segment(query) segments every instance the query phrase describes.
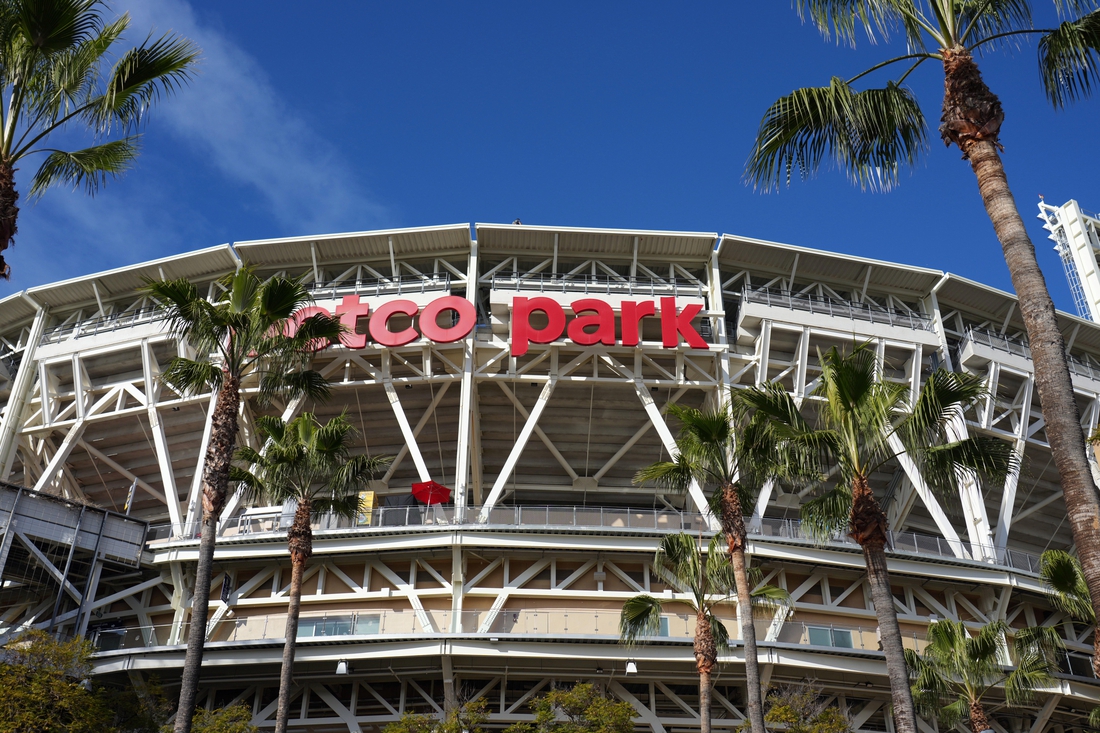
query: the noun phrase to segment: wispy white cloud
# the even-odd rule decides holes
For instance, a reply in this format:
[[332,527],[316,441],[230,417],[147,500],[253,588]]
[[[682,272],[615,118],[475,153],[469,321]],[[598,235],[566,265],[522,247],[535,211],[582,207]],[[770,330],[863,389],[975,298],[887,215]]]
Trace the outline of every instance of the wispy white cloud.
[[[0,282],[0,297],[31,286],[236,239],[372,228],[392,225],[392,217],[338,152],[336,146],[308,124],[280,94],[258,62],[220,30],[201,20],[185,0],[145,0],[129,4],[132,20],[128,43],[138,43],[151,28],[156,35],[171,31],[193,39],[202,49],[200,72],[191,84],[158,105],[152,116],[158,146],[176,139],[184,153],[148,148],[123,183],[109,183],[95,198],[62,190],[50,191],[36,206],[23,199],[16,247],[5,254],[15,273],[12,282]],[[251,231],[220,212],[206,212],[188,191],[205,185],[238,191],[249,222],[269,221],[262,231]],[[24,192],[33,167],[19,173]],[[193,164],[181,169],[181,158]]]
[[158,110],[158,118],[178,135],[201,151],[210,163],[230,179],[248,185],[261,194],[278,221],[303,233],[344,228],[370,228],[386,218],[385,208],[374,200],[331,144],[315,133],[275,90],[260,65],[223,33],[199,21],[192,7],[183,0],[145,0],[131,8],[135,32],[155,27],[157,34],[170,31],[192,38],[204,51],[199,78],[162,110]]

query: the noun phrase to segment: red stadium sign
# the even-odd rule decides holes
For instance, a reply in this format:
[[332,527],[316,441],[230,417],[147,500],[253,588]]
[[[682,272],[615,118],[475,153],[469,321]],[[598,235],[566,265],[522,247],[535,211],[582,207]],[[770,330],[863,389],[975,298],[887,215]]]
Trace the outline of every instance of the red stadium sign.
[[[674,297],[660,298],[659,306],[653,301],[622,301],[620,308],[621,340],[616,337],[616,316],[611,304],[594,298],[582,298],[568,305],[576,317],[567,323],[564,307],[555,300],[547,297],[526,298],[517,296],[512,300],[511,353],[515,357],[526,354],[531,343],[548,344],[564,336],[578,345],[589,346],[598,344],[632,346],[639,345],[642,320],[647,317],[659,317],[661,327],[664,348],[677,348],[682,337],[691,348],[707,349],[708,345],[691,324],[702,309],[701,305],[695,303],[678,310]],[[422,308],[412,300],[400,299],[388,301],[371,312],[370,305],[361,301],[361,296],[349,295],[344,297],[334,311],[348,331],[342,342],[350,348],[361,349],[367,346],[368,337],[379,345],[393,347],[407,345],[422,335],[434,343],[452,343],[468,336],[476,325],[476,312],[472,303],[461,296],[445,296],[435,299]],[[413,324],[397,332],[390,329],[390,318],[400,314],[416,320],[419,331]],[[295,326],[314,314],[330,315],[325,308],[310,306],[299,310],[294,319]],[[370,315],[367,333],[356,333],[358,319]],[[453,326],[440,326],[437,319],[446,312],[452,312]],[[533,313],[542,313],[546,320],[545,326],[536,327],[530,322]]]

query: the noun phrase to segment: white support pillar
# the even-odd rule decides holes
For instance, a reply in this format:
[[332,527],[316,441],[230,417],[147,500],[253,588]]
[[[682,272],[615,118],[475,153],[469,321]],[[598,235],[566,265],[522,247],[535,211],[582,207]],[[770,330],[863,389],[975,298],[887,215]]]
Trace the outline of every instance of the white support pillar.
[[551,371],[550,379],[544,386],[529,416],[519,434],[514,445],[481,510],[478,521],[483,524],[488,521],[490,512],[502,494],[505,486],[514,469],[552,394],[557,382],[556,362]]
[[35,354],[38,344],[41,339],[48,316],[48,308],[39,306],[38,311],[30,328],[27,342],[24,346],[22,358],[7,404],[7,409],[0,424],[0,480],[6,480],[10,476],[18,443],[17,437],[23,422],[25,405],[31,393],[38,369]]
[[[460,522],[465,519],[469,481],[472,437],[472,416],[475,409],[473,375],[476,363],[475,357],[476,353],[477,330],[476,326],[463,341],[463,367],[459,403],[454,490],[454,513],[455,521]],[[477,242],[473,240],[468,261],[466,299],[474,306],[475,314],[477,309],[478,257]]]
[[910,481],[920,497],[944,538],[948,540],[953,553],[960,558],[969,559],[969,555],[963,546],[959,537],[929,486],[927,485],[915,464],[906,452],[899,438],[895,435],[891,435],[889,440],[890,448],[897,454],[898,460]]
[[149,343],[146,338],[141,344],[147,413],[161,476],[163,489],[171,523],[175,525],[181,524],[180,503],[164,428],[157,406],[161,389],[158,381],[159,369]]
[[187,526],[193,526],[201,520],[201,497],[206,456],[212,432],[212,416],[217,403],[218,391],[213,391],[207,408],[203,434],[200,444],[188,500],[186,519]]
[[[998,523],[994,540],[994,545],[997,551],[1003,551],[1007,546],[1007,542],[1013,519],[1013,512],[1020,471],[1019,469],[1007,476],[1003,489],[999,510]],[[1021,391],[1021,400],[1019,422],[1017,426],[1017,438],[1014,445],[1014,450],[1017,460],[1022,463],[1026,442],[1032,397],[1034,380],[1030,376],[1025,378]]]
[[751,527],[759,528],[762,524],[762,520],[767,507],[771,499],[775,484],[774,480],[768,480],[764,484],[757,499],[749,525]]
[[410,425],[403,409],[391,376],[391,355],[388,349],[382,350],[383,382],[386,393],[405,441],[415,465],[421,481],[425,482],[430,480],[430,475]]

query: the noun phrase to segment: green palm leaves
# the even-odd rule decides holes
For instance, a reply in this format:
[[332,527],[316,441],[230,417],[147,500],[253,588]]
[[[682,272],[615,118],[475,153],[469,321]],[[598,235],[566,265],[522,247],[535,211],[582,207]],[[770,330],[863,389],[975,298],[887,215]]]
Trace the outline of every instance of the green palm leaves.
[[292,319],[301,308],[312,302],[312,296],[298,279],[276,277],[263,281],[250,268],[242,268],[218,283],[223,289],[219,300],[211,302],[202,297],[196,286],[185,279],[151,282],[143,290],[162,307],[172,332],[185,341],[196,351],[196,358],[176,357],[167,367],[162,379],[178,390],[191,393],[220,387],[226,375],[238,379],[253,377],[261,401],[277,395],[291,397],[302,395],[323,399],[328,393],[327,383],[315,372],[304,368],[316,345],[338,341],[343,331],[338,319],[319,314],[302,319],[295,328],[291,328]]
[[[847,80],[834,77],[827,86],[801,88],[779,99],[765,113],[746,167],[745,178],[759,189],[771,190],[790,183],[795,168],[804,180],[828,162],[845,172],[850,181],[863,189],[887,190],[896,185],[901,168],[914,166],[926,148],[927,124],[916,97],[903,84],[908,75],[928,59],[943,61],[945,51],[970,53],[989,44],[998,45],[1021,37],[1038,36],[1040,76],[1046,96],[1057,108],[1089,95],[1100,74],[1100,14],[1094,1],[1056,3],[1063,14],[1084,13],[1053,28],[1034,28],[1030,3],[1026,0],[967,0],[959,2],[900,0],[798,0],[795,5],[803,20],[810,20],[823,35],[854,46],[861,32],[872,42],[900,35],[911,52],[884,61]],[[867,74],[900,65],[901,72],[880,87],[858,90],[852,85]]]
[[1048,550],[1042,554],[1040,566],[1040,578],[1049,598],[1055,607],[1077,621],[1095,625],[1096,619],[1089,592],[1080,562],[1077,558],[1062,550]]
[[[190,40],[172,35],[147,38],[141,45],[119,53],[116,45],[131,23],[127,14],[109,23],[102,18],[104,4],[98,0],[6,0],[0,4],[0,92],[8,105],[0,110],[0,252],[8,247],[16,234],[18,212],[14,173],[20,162],[32,156],[44,156],[32,179],[31,196],[38,197],[54,184],[82,187],[92,195],[110,178],[129,170],[139,151],[140,127],[154,103],[189,81],[200,52]],[[76,126],[84,129],[95,139],[92,145],[75,151],[49,146],[48,138]],[[0,276],[7,276],[8,269],[0,256]]]
[[283,504],[290,501],[309,504],[315,516],[329,513],[352,518],[358,510],[358,490],[388,466],[393,458],[388,456],[351,455],[351,443],[356,431],[343,413],[322,425],[312,413],[305,413],[289,422],[270,416],[261,417],[256,420],[260,436],[269,441],[262,453],[246,447],[238,450],[236,455],[238,462],[251,464],[251,470],[235,464],[230,473],[230,479],[240,484],[253,498],[276,504]]
[[991,482],[1002,481],[1017,466],[1011,444],[984,435],[958,440],[952,428],[961,422],[964,411],[985,395],[979,377],[940,370],[930,375],[911,407],[908,386],[879,379],[875,351],[864,343],[846,354],[834,347],[820,357],[822,376],[813,396],[820,398],[817,426],[805,419],[794,399],[777,383],[744,390],[739,397],[753,412],[753,432],[769,438],[786,465],[785,475],[822,477],[829,471],[835,478],[835,486],[802,507],[803,524],[817,537],[827,540],[852,520],[853,487],[905,452],[931,487],[946,496],[953,496],[964,479],[981,476]]
[[[1008,704],[1015,705],[1029,702],[1035,690],[1052,682],[1056,667],[1052,653],[1062,645],[1053,629],[1046,627],[1014,631],[1000,621],[988,624],[972,636],[962,622],[943,620],[930,625],[928,633],[928,643],[922,654],[906,649],[906,660],[910,676],[914,701],[923,714],[937,717],[942,725],[950,727],[969,718],[974,733],[988,728],[981,699],[995,686],[1002,685]],[[1010,647],[1004,642],[1007,633],[1016,633]],[[1009,670],[1006,661],[1015,666]]]
[[927,147],[926,121],[916,99],[908,89],[890,81],[885,88],[857,91],[847,81],[834,77],[828,86],[803,88],[779,99],[765,113],[747,167],[746,176],[758,189],[771,190],[790,184],[795,168],[805,181],[828,160],[862,189],[889,190],[896,184],[902,165],[913,166]]
[[[716,607],[729,602],[734,595],[735,583],[732,566],[723,550],[721,535],[714,536],[704,554],[697,540],[685,533],[665,535],[659,546],[653,564],[654,571],[662,581],[688,596],[674,601],[687,604],[699,617],[707,619],[716,645],[720,648],[728,643],[729,636],[728,630],[715,614]],[[662,610],[665,603],[673,602],[646,595],[638,595],[627,600],[623,607],[620,620],[620,634],[624,643],[632,644],[642,643],[647,638],[659,636]]]

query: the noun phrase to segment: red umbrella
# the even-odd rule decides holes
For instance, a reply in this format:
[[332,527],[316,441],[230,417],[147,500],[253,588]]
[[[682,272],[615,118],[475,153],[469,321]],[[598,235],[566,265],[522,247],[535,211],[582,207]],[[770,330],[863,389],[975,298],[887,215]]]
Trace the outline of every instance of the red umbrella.
[[428,505],[442,504],[448,501],[451,496],[451,489],[432,480],[424,482],[412,483],[412,495],[421,502]]

